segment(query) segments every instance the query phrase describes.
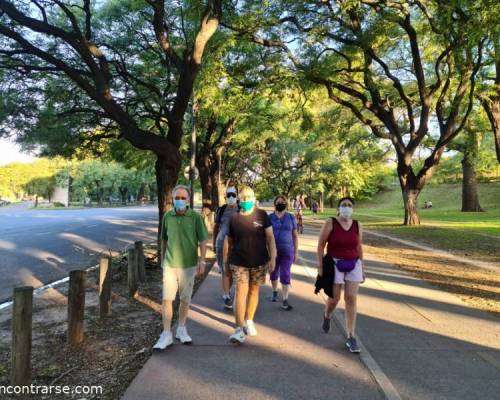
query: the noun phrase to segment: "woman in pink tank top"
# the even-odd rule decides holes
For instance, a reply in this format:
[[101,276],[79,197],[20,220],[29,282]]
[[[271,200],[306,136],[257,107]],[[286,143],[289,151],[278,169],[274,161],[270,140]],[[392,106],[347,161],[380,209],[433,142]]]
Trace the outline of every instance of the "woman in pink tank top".
[[[333,297],[328,297],[323,316],[323,329],[327,334],[330,330],[331,318],[333,313],[340,300],[343,286],[346,314],[346,323],[348,331],[347,347],[351,352],[359,353],[360,349],[355,338],[356,313],[357,309],[357,297],[359,286],[365,280],[362,245],[362,231],[361,224],[356,220],[352,219],[354,200],[348,196],[339,200],[337,217],[328,219],[322,227],[318,241],[317,253],[318,261],[318,276],[323,277],[324,268],[334,268]],[[327,265],[323,265],[324,257],[329,261]],[[325,246],[327,251],[325,257]]]

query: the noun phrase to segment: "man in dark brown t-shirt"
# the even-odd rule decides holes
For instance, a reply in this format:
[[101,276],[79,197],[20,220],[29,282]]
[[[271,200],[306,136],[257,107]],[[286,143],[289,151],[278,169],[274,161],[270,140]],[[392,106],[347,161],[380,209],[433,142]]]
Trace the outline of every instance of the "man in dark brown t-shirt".
[[267,271],[271,272],[275,269],[276,247],[270,219],[266,212],[255,207],[255,195],[252,189],[244,186],[240,193],[240,211],[232,216],[227,237],[227,247],[226,260],[228,259],[236,287],[234,311],[237,326],[234,334],[230,336],[230,340],[235,343],[241,343],[245,342],[245,335],[254,337],[257,333],[253,320],[257,308],[259,295],[259,288],[265,281]]

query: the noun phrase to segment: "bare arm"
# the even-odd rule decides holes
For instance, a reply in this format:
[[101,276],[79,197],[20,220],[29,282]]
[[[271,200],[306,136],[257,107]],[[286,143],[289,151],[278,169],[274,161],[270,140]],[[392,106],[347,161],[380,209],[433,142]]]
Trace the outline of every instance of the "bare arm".
[[318,273],[321,277],[323,273],[323,264],[324,250],[329,236],[332,229],[332,221],[330,217],[322,226],[318,240],[317,251]]
[[267,248],[269,252],[270,257],[269,266],[269,272],[273,271],[275,267],[276,258],[277,254],[276,246],[273,231],[272,226],[267,227],[265,230]]
[[219,224],[217,223],[215,223],[213,229],[213,234],[212,232],[213,238],[213,248],[215,252],[216,245],[216,241],[219,230]]
[[359,238],[359,242],[357,248],[357,253],[358,251],[359,258],[361,261],[363,276],[363,283],[365,279],[364,259],[362,244],[363,236],[362,227],[360,222],[358,220]]
[[200,259],[198,263],[198,268],[197,273],[200,275],[204,274],[205,270],[205,262],[207,246],[208,240],[204,240],[199,242],[200,255]]
[[223,254],[224,265],[229,265],[229,256],[231,251],[232,245],[232,239],[228,236],[226,236],[224,241],[224,245]]
[[208,240],[204,240],[204,241],[199,242],[200,256],[200,261],[205,261],[207,248]]
[[363,252],[362,243],[363,235],[361,223],[358,222],[359,234],[359,242],[357,248],[357,250],[359,257],[360,260],[363,261]]

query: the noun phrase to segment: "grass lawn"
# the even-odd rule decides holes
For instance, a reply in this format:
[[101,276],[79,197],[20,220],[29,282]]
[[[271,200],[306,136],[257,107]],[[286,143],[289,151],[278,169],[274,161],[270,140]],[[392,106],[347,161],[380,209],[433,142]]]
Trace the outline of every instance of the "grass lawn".
[[[378,194],[371,200],[356,204],[355,211],[355,217],[361,221],[367,229],[374,230],[405,239],[412,240],[441,249],[450,251],[458,255],[467,255],[489,261],[500,262],[500,182],[479,185],[479,191],[480,203],[487,212],[479,213],[460,213],[461,203],[461,184],[428,185],[418,198],[422,204],[426,199],[433,201],[433,209],[420,209],[422,225],[418,226],[402,226],[404,214],[401,195],[399,188]],[[326,209],[318,217],[324,219],[336,214],[336,209]],[[312,212],[306,212],[306,216],[310,216]]]

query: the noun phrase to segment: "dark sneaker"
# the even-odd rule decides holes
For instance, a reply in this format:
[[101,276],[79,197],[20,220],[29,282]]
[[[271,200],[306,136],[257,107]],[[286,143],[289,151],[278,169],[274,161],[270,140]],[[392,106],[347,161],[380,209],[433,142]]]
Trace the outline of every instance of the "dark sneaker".
[[283,300],[283,303],[281,307],[284,310],[289,311],[293,309],[293,308],[288,302],[288,300]]
[[271,299],[272,302],[277,302],[278,300],[278,293],[277,291],[273,291],[273,293]]
[[228,297],[225,297],[223,301],[224,301],[224,308],[228,309],[232,309],[233,307],[233,302],[230,296],[226,296]]
[[353,353],[360,353],[361,351],[359,347],[355,338],[354,337],[350,337],[347,339],[346,346],[352,354]]
[[329,333],[330,332],[331,318],[328,318],[324,316],[323,321],[322,328],[325,333]]

